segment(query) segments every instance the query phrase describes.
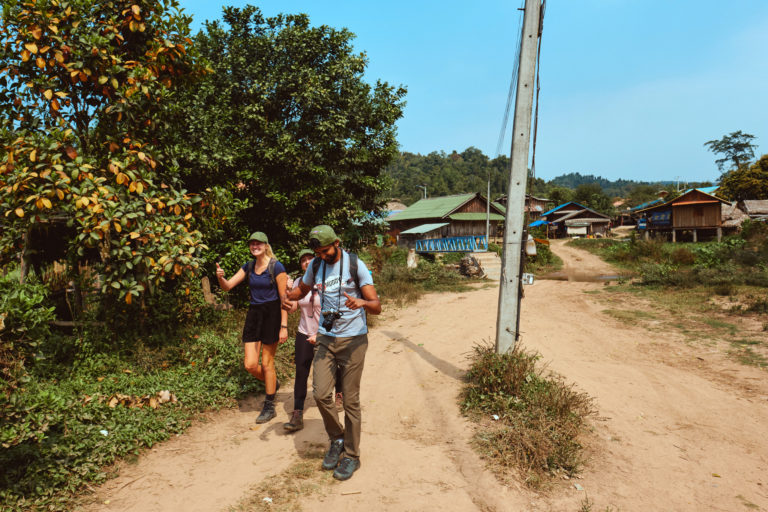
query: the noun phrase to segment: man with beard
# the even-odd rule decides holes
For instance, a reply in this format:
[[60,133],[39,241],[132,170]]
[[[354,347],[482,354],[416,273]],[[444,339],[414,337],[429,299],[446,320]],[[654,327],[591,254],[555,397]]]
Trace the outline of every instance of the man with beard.
[[[333,476],[340,480],[348,480],[360,466],[359,447],[361,430],[360,383],[368,343],[366,314],[379,314],[382,308],[370,273],[364,263],[355,256],[340,248],[340,241],[331,226],[321,225],[310,230],[309,245],[315,253],[315,259],[308,267],[298,286],[287,294],[282,307],[289,309],[292,301],[300,299],[316,285],[321,295],[321,322],[317,337],[317,346],[313,363],[313,394],[330,440],[330,445],[323,461],[323,469],[334,470]],[[341,368],[342,387],[345,417],[342,426],[333,400],[337,368]]]

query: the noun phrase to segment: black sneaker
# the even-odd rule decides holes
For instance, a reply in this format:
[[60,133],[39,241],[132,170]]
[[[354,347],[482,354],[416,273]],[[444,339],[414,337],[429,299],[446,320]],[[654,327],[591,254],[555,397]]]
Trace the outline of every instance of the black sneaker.
[[304,428],[303,417],[303,410],[297,409],[292,412],[290,421],[284,424],[284,429],[289,432],[294,432],[300,430]]
[[346,456],[341,459],[333,474],[333,477],[338,480],[346,480],[350,478],[356,470],[360,467],[360,463],[359,459],[354,459]]
[[270,401],[265,401],[262,410],[260,414],[257,418],[255,422],[259,424],[265,423],[276,417],[274,402]]
[[344,442],[343,438],[339,438],[334,440],[330,442],[329,448],[323,460],[322,465],[323,469],[330,470],[335,469],[339,462],[340,455],[343,451],[344,447]]

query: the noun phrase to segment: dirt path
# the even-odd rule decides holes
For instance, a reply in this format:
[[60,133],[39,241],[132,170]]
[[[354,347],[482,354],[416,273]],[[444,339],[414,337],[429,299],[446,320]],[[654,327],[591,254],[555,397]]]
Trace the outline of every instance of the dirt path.
[[[305,511],[438,511],[584,510],[588,497],[593,510],[768,510],[768,386],[765,372],[731,362],[718,353],[683,343],[677,336],[625,325],[601,312],[603,308],[588,292],[601,289],[603,283],[542,280],[527,288],[522,310],[523,346],[541,352],[548,365],[596,399],[599,415],[585,439],[590,459],[579,480],[560,481],[544,495],[513,485],[500,485],[469,446],[473,427],[458,414],[457,398],[471,345],[494,338],[497,290],[496,286],[462,294],[429,295],[410,308],[386,313],[372,331],[363,382],[362,467],[349,482],[324,484],[323,492],[302,498],[299,506]],[[327,444],[315,406],[308,407],[306,429],[289,437],[280,427],[291,406],[291,391],[284,387],[278,395],[285,413],[265,426],[253,425],[261,399],[246,400],[239,409],[215,413],[184,435],[151,450],[121,471],[121,475],[96,491],[97,502],[83,511],[222,511],[238,504],[252,486],[294,464],[304,452]],[[595,256],[555,243],[552,249],[563,258],[568,275],[616,272]]]

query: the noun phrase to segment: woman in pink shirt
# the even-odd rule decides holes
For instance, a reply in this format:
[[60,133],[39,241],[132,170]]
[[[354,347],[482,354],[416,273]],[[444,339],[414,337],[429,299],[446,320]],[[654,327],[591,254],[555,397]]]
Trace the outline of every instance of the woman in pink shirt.
[[[321,297],[314,286],[311,291],[298,301],[297,305],[300,312],[300,321],[295,338],[295,359],[296,373],[294,385],[294,408],[289,422],[284,424],[285,430],[289,432],[297,431],[303,429],[303,416],[304,404],[307,393],[307,383],[314,354],[317,333],[321,316]],[[308,249],[303,249],[299,254],[299,260],[302,272],[306,272],[314,257],[314,252]],[[341,400],[341,369],[338,370],[336,384],[337,402]],[[294,288],[298,286],[301,279],[300,276],[293,284]]]

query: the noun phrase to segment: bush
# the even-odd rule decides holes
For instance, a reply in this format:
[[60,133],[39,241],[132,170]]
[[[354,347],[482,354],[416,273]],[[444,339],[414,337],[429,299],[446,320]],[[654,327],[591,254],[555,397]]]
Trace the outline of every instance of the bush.
[[[71,510],[68,499],[88,482],[100,482],[107,478],[103,468],[122,456],[139,451],[184,430],[199,411],[235,403],[234,399],[263,389],[263,385],[242,368],[242,347],[239,341],[240,313],[229,315],[231,320],[224,330],[205,329],[171,340],[162,348],[153,348],[134,341],[131,352],[117,350],[107,353],[96,354],[78,361],[63,375],[56,379],[37,376],[24,381],[24,390],[0,395],[0,468],[0,509],[23,510],[39,509]],[[278,349],[277,366],[280,379],[289,378],[293,368],[293,343],[284,343]],[[164,403],[156,408],[135,406],[138,398],[154,396],[161,390],[168,390],[178,398],[176,403]],[[127,397],[124,404],[110,406],[109,399],[118,395]]]
[[671,261],[676,264],[685,265],[692,265],[696,260],[695,256],[691,250],[684,247],[673,250],[670,256]]
[[476,419],[493,415],[498,416],[498,421],[488,423],[475,435],[475,441],[484,455],[498,462],[502,468],[515,467],[524,475],[527,484],[534,486],[541,484],[544,475],[564,471],[568,474],[575,474],[582,464],[581,447],[577,439],[588,416],[594,414],[593,401],[588,395],[576,391],[559,378],[537,367],[540,355],[526,352],[518,347],[506,354],[496,354],[493,347],[475,346],[471,367],[466,376],[467,384],[463,392],[461,407],[464,412]]
[[15,270],[0,276],[0,393],[13,388],[22,374],[22,368],[36,356],[41,357],[42,353],[47,352],[56,344],[52,343],[49,323],[54,317],[54,307],[46,303],[47,293],[45,287],[36,281],[34,275],[30,275],[24,284],[19,283],[19,272]]

